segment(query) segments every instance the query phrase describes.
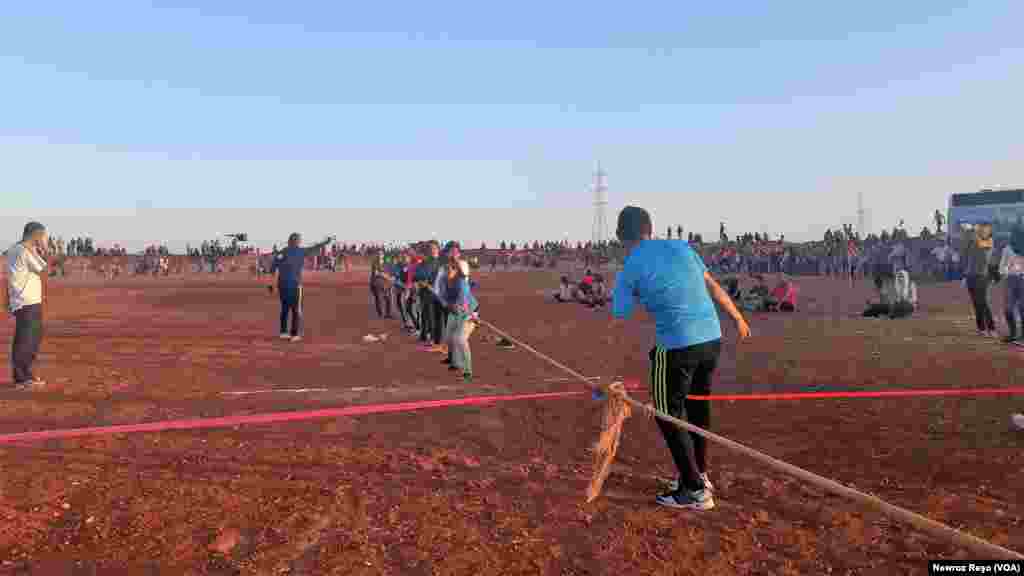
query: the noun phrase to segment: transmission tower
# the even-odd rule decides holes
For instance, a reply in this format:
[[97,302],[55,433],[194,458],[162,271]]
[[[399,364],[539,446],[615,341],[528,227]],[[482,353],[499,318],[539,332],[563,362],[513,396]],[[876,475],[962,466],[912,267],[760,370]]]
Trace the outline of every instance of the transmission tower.
[[861,238],[865,238],[867,234],[865,218],[865,211],[863,201],[863,193],[858,191],[858,207],[857,211],[858,225],[858,233]]
[[606,212],[607,206],[607,192],[606,175],[602,170],[598,161],[594,176],[594,180],[592,186],[592,191],[594,198],[594,217],[592,231],[592,239],[595,244],[608,240]]

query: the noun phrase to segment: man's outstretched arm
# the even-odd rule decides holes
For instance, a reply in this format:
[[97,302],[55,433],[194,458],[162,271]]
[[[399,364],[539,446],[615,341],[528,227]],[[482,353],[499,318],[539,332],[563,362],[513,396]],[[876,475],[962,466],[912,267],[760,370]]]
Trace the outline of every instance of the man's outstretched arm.
[[329,244],[333,241],[333,237],[328,237],[323,241],[315,245],[308,247],[304,248],[304,254],[307,256],[318,254],[321,249]]

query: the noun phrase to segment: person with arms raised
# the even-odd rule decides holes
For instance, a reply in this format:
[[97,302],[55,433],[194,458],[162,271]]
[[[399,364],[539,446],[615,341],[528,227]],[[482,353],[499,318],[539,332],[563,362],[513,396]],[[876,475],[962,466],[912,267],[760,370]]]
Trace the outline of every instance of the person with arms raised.
[[[302,283],[302,274],[306,258],[318,254],[321,248],[331,242],[333,238],[329,237],[319,244],[305,248],[301,247],[301,235],[293,232],[288,239],[288,246],[283,250],[273,255],[270,274],[277,273],[278,277],[277,285],[281,303],[280,324],[280,339],[298,342],[302,340],[303,317],[302,306],[303,302]],[[291,315],[291,331],[287,330],[289,314]]]

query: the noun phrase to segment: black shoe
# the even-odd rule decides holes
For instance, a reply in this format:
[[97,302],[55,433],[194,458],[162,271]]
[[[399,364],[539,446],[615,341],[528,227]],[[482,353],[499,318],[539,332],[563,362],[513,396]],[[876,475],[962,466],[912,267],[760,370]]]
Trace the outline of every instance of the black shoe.
[[1005,344],[1014,344],[1018,342],[1018,338],[1014,335],[1010,335],[1002,338],[1002,342]]
[[442,360],[441,364],[446,365],[450,365],[452,362],[453,361],[449,358],[444,358],[446,359]]
[[699,510],[703,511],[712,510],[715,506],[713,496],[709,490],[702,490],[694,492],[686,490],[678,490],[657,496],[656,503],[663,506],[679,509]]

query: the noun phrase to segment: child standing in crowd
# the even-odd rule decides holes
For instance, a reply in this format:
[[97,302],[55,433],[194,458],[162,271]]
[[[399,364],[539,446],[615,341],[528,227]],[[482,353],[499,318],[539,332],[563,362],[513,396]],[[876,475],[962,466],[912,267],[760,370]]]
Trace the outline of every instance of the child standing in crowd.
[[[1010,241],[1003,249],[1000,261],[999,270],[1001,275],[1007,279],[1006,294],[1005,317],[1007,324],[1008,334],[1003,342],[1015,344],[1021,344],[1020,338],[1024,338],[1024,227],[1017,225],[1012,229]],[[1018,322],[1020,322],[1020,332],[1018,332]]]
[[961,251],[964,277],[964,283],[970,294],[975,314],[977,328],[979,335],[991,337],[996,336],[996,328],[990,305],[988,292],[990,283],[990,274],[989,267],[991,263],[993,249],[992,228],[991,223],[979,223],[975,227],[973,232],[963,234],[963,242]]

